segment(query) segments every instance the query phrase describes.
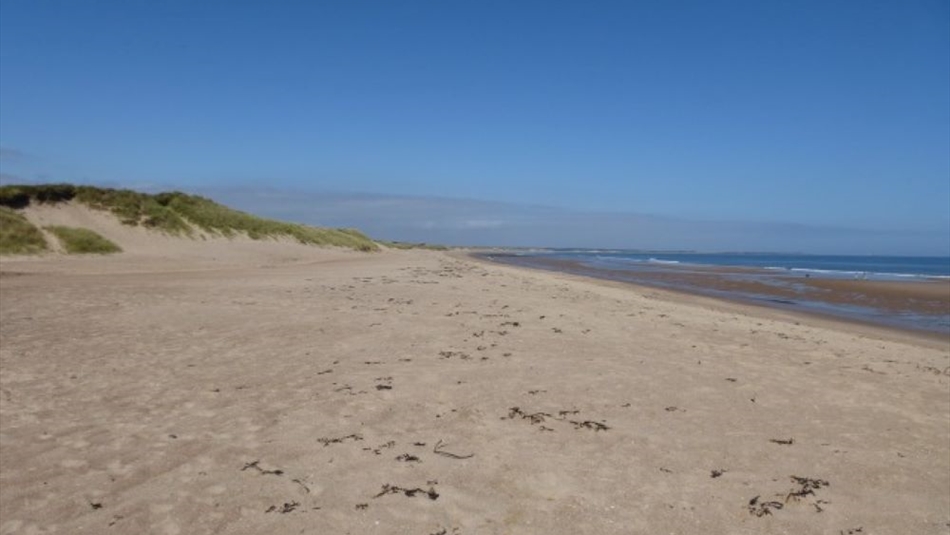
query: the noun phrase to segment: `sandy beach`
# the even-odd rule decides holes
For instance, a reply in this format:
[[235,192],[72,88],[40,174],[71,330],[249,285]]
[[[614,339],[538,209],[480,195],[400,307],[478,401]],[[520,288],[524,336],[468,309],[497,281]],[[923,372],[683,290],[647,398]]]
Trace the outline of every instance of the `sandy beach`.
[[313,249],[285,243],[221,242],[137,250],[110,258],[21,258],[0,260],[0,534],[376,533],[441,534],[769,533],[816,534],[950,534],[950,341],[818,319],[639,287],[476,261],[456,253],[398,250],[372,254]]

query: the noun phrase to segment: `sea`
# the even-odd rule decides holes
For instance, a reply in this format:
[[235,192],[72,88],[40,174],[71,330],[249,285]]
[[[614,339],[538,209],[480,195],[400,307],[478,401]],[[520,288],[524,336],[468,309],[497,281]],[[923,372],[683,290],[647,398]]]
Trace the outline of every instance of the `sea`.
[[595,268],[619,268],[642,264],[665,265],[739,267],[794,272],[832,278],[855,278],[873,280],[940,279],[950,279],[950,257],[896,256],[859,256],[758,253],[645,252],[618,250],[577,249],[548,249],[541,251],[530,251],[522,254],[577,261]]

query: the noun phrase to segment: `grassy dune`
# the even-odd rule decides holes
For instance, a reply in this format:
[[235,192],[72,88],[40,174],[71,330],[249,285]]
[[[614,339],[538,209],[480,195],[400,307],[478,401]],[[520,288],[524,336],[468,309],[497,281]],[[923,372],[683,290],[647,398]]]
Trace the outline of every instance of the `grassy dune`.
[[49,226],[45,228],[55,236],[68,254],[107,254],[121,252],[122,250],[119,246],[90,229],[61,226]]
[[406,250],[414,249],[437,250],[444,251],[450,248],[446,246],[423,243],[417,243],[394,241],[389,241],[377,240],[380,244],[390,248]]
[[33,254],[48,251],[49,247],[41,231],[20,214],[6,206],[0,206],[0,254]]
[[368,237],[353,229],[329,229],[265,219],[229,208],[203,197],[177,192],[150,194],[133,191],[64,184],[49,185],[13,185],[0,187],[0,206],[15,209],[24,208],[32,203],[48,204],[75,201],[94,209],[108,211],[116,215],[123,224],[148,228],[176,236],[193,237],[197,228],[207,233],[228,237],[243,234],[256,240],[286,237],[292,238],[301,243],[322,246],[337,246],[363,251],[378,251],[378,245]]

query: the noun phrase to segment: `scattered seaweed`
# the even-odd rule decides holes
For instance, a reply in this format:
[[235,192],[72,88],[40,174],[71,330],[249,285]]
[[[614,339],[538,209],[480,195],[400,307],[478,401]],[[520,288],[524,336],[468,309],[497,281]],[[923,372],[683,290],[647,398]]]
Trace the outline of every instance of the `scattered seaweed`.
[[441,439],[440,439],[433,449],[433,453],[455,459],[466,459],[474,457],[474,453],[466,455],[461,455],[445,451],[441,448],[445,445]]
[[284,471],[279,469],[269,470],[263,468],[259,466],[260,460],[256,460],[245,464],[241,469],[241,471],[245,471],[252,468],[256,470],[263,475],[271,475],[282,476],[284,473]]
[[801,487],[789,492],[785,498],[786,504],[791,499],[799,500],[807,496],[811,496],[815,495],[815,491],[823,487],[829,486],[829,484],[826,480],[795,476],[793,475],[790,479]]
[[779,510],[783,509],[784,505],[783,503],[775,501],[759,501],[760,496],[757,495],[749,501],[748,508],[749,513],[757,517],[770,516],[773,510]]
[[567,421],[573,425],[575,429],[582,429],[582,428],[594,430],[595,432],[604,431],[612,429],[604,423],[589,420],[579,421],[569,420]]
[[364,440],[362,436],[358,434],[352,434],[341,437],[335,438],[320,438],[316,440],[321,443],[326,447],[331,444],[342,443],[347,440],[360,441]]
[[384,484],[381,491],[376,495],[372,497],[375,499],[390,494],[402,494],[408,497],[414,497],[421,494],[434,501],[438,499],[440,495],[431,485],[428,490],[417,487],[415,488],[406,488],[388,484]]
[[551,414],[542,412],[538,412],[527,414],[518,407],[511,407],[509,411],[507,419],[515,419],[515,417],[520,417],[523,419],[529,420],[532,425],[544,423],[546,418],[553,418]]
[[526,413],[519,407],[511,407],[507,417],[502,417],[502,419],[515,419],[519,417],[522,419],[527,420],[533,425],[540,425],[541,431],[554,431],[543,424],[549,419],[570,423],[576,429],[588,429],[596,431],[605,431],[611,429],[604,421],[582,420],[570,420],[567,416],[579,414],[580,410],[561,410],[556,417],[549,413],[543,412]]
[[276,512],[281,514],[285,514],[289,513],[293,511],[300,506],[300,503],[295,501],[285,502],[279,509],[276,505],[272,505],[264,512],[267,513]]

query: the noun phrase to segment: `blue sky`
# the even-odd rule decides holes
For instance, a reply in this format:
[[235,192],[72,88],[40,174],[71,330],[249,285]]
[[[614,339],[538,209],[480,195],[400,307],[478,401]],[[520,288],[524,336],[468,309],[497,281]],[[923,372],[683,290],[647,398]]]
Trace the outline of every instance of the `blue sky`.
[[383,238],[470,243],[872,253],[950,254],[950,5],[946,1],[500,2],[273,2],[94,2],[2,0],[0,4],[0,167],[4,183],[47,180],[85,182],[147,189],[178,188],[230,200],[243,209],[307,222],[361,227]]

